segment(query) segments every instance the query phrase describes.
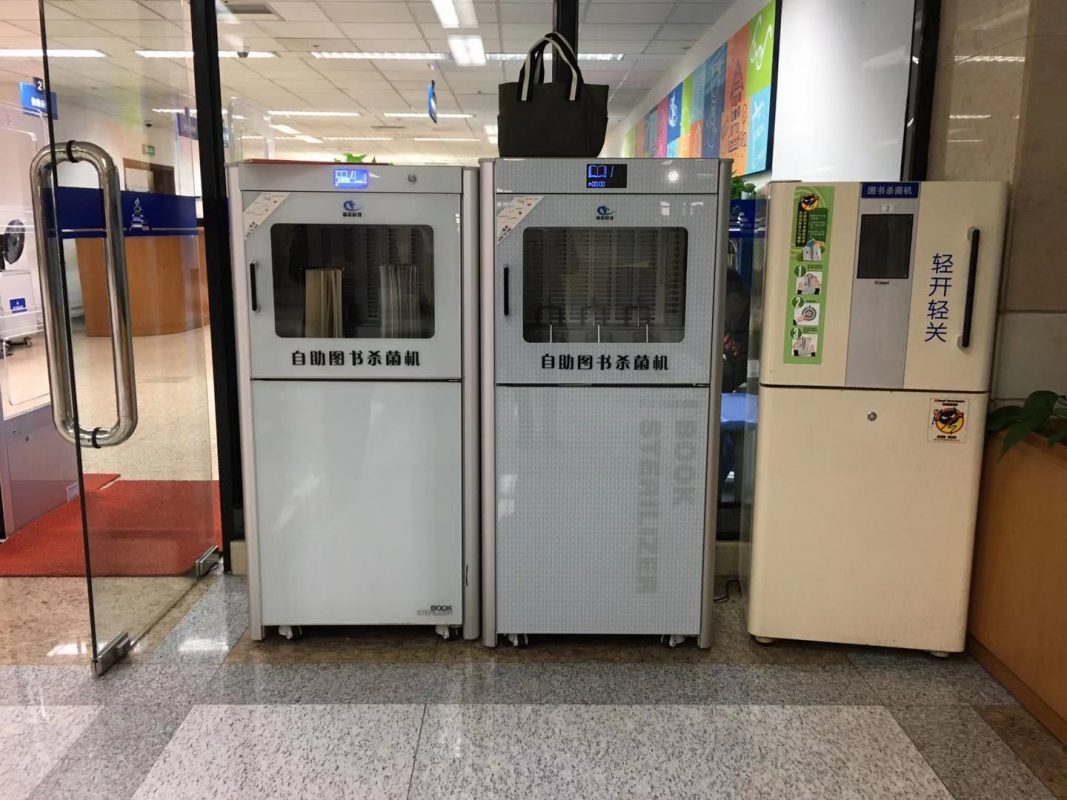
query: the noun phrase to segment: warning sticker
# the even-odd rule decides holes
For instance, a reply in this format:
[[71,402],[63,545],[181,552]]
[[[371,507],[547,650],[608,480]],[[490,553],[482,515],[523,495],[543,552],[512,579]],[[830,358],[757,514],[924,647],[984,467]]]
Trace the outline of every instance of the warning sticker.
[[928,441],[935,442],[966,442],[968,422],[968,400],[964,399],[938,398],[931,398],[930,419],[928,426]]
[[281,204],[289,196],[289,192],[264,192],[259,194],[243,212],[244,234],[246,238],[270,216]]
[[516,196],[500,206],[496,216],[497,230],[497,240],[498,244],[512,232],[517,226],[533,209],[541,200],[543,196]]
[[831,227],[834,197],[834,188],[830,186],[799,186],[794,190],[792,235],[789,253],[790,272],[787,299],[789,304],[786,331],[784,362],[790,364],[820,364],[824,347],[824,324],[827,282],[831,244]]

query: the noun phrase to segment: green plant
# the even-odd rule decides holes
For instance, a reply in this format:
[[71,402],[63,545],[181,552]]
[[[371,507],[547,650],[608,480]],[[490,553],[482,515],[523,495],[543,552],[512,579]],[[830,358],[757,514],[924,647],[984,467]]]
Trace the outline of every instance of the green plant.
[[745,181],[744,177],[735,175],[732,176],[731,199],[738,199],[742,198],[743,194],[750,194],[754,192],[756,188],[754,183]]
[[355,154],[347,152],[342,154],[342,157],[335,159],[335,162],[340,163],[363,163],[368,156],[365,154]]
[[1002,406],[990,412],[987,418],[987,430],[992,433],[1005,431],[1002,447],[1001,456],[1032,433],[1046,436],[1050,447],[1062,441],[1067,441],[1067,395],[1060,395],[1053,391],[1039,390],[1030,394],[1021,406],[1017,405]]

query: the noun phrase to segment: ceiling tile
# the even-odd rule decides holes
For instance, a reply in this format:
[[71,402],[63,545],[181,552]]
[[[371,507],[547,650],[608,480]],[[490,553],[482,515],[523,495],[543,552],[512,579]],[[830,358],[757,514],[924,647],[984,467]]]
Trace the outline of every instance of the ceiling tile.
[[385,39],[422,38],[422,33],[418,25],[412,22],[404,23],[356,22],[338,23],[339,28],[348,36],[354,39]]
[[659,41],[697,41],[705,32],[704,28],[698,25],[670,24],[662,26],[656,37]]
[[272,0],[269,7],[278,15],[287,21],[301,22],[308,21],[329,21],[325,13],[313,2],[279,2]]
[[[138,19],[98,19],[94,19],[98,27],[120,36],[180,36],[184,34],[183,28],[172,22],[159,19],[152,20]],[[48,31],[51,33],[51,26]]]
[[[0,19],[25,21],[30,20],[36,21],[40,18],[37,0],[0,0]],[[50,2],[46,7],[46,21],[54,19],[69,18],[73,15],[56,8]]]
[[50,18],[51,9],[55,9],[73,16],[89,20],[158,20],[162,18],[149,8],[134,0],[50,0],[46,4],[46,23]]
[[685,42],[671,41],[654,41],[649,44],[646,53],[653,54],[664,54],[681,55],[688,51],[689,47],[689,43]]
[[709,25],[717,21],[724,11],[731,6],[729,2],[690,2],[678,4],[668,20],[672,23],[704,24]]
[[637,40],[641,39],[650,40],[656,36],[659,26],[654,24],[612,24],[596,23],[583,25],[579,32],[580,41],[613,40]]
[[[628,3],[604,3],[590,6],[585,19],[585,24],[602,23],[663,23],[671,12],[671,5],[664,4],[648,3],[644,4]],[[583,34],[583,30],[579,29],[580,39]]]
[[274,37],[336,38],[344,38],[345,34],[332,22],[294,22],[265,21],[257,23],[266,35]]
[[[407,4],[400,2],[321,2],[320,5],[328,18],[336,22],[413,22],[413,16],[408,7],[422,4]],[[424,6],[430,9],[432,18],[436,20],[436,15],[433,11],[431,5],[427,2]]]

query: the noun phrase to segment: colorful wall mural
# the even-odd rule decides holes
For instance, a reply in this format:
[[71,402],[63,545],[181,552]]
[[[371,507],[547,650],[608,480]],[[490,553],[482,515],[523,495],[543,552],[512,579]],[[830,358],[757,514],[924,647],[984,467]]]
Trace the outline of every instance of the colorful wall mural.
[[776,2],[772,0],[650,111],[624,138],[624,157],[694,157],[734,159],[734,173],[740,175],[764,171],[770,166]]

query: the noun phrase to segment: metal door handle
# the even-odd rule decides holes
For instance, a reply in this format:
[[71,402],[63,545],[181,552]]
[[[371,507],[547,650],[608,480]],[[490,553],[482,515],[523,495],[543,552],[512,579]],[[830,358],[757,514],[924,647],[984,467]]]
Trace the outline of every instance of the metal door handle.
[[505,317],[510,316],[510,283],[509,266],[504,266],[503,271],[503,313]]
[[980,239],[980,230],[972,227],[968,232],[970,247],[968,267],[968,279],[965,297],[965,308],[962,332],[959,338],[959,346],[964,349],[970,346],[972,330],[976,279]]
[[[137,424],[137,403],[125,249],[118,175],[114,160],[96,144],[71,140],[64,145],[46,146],[38,152],[31,163],[31,181],[37,250],[43,266],[41,285],[54,425],[61,436],[72,443],[98,448],[120,444],[132,436]],[[97,173],[103,196],[105,235],[105,270],[107,278],[117,417],[112,426],[86,429],[76,425],[69,324],[63,288],[65,279],[58,252],[60,233],[53,198],[53,163],[84,161],[92,165]]]
[[251,308],[253,312],[258,312],[259,308],[256,271],[257,266],[257,262],[253,261],[249,263],[250,277]]

